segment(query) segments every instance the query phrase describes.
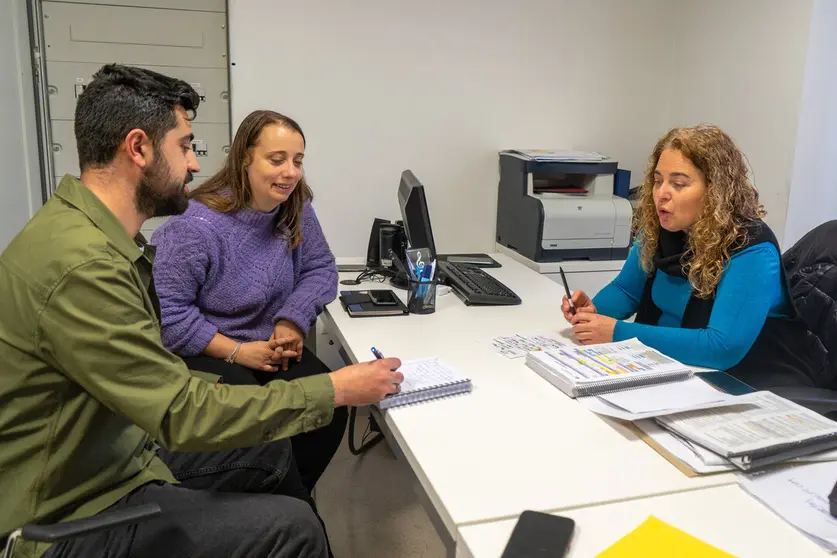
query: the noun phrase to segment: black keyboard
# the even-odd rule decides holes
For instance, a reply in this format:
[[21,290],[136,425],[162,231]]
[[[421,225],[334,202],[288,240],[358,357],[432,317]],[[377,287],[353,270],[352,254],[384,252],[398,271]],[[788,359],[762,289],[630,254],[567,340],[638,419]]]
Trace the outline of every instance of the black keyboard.
[[520,304],[521,300],[512,290],[477,266],[465,263],[454,263],[442,261],[439,265],[439,269],[446,278],[451,286],[464,301],[466,305],[513,305]]

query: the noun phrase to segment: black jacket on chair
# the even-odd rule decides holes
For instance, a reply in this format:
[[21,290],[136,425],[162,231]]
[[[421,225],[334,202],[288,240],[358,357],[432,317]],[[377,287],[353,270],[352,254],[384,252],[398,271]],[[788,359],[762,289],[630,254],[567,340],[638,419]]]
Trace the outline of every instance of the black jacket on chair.
[[832,220],[816,227],[808,233],[783,255],[783,262],[788,280],[790,297],[799,319],[806,324],[808,330],[816,339],[820,349],[827,357],[827,385],[817,386],[837,390],[837,220]]

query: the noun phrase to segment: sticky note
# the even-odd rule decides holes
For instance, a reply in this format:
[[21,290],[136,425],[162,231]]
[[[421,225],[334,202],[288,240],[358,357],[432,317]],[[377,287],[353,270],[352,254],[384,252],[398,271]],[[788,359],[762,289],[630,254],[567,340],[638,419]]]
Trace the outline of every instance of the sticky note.
[[600,554],[597,558],[670,558],[675,556],[679,558],[735,558],[732,554],[723,551],[653,516],[649,516],[640,526]]

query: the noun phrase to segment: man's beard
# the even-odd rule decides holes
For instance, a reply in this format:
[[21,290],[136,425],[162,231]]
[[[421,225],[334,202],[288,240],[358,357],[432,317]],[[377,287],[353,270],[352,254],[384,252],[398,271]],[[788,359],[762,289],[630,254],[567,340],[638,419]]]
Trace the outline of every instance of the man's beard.
[[192,173],[188,172],[182,180],[175,179],[166,160],[158,153],[153,163],[146,169],[137,189],[136,198],[136,206],[139,212],[149,217],[157,217],[183,214],[188,206],[188,197],[184,186],[193,180]]

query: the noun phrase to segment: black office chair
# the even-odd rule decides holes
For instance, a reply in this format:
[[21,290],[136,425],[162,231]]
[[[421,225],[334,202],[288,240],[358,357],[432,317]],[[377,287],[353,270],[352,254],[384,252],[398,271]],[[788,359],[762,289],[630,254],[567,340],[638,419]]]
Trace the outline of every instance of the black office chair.
[[3,556],[5,558],[12,558],[15,544],[19,539],[40,542],[56,543],[124,525],[140,523],[158,516],[162,513],[158,504],[150,503],[128,508],[103,512],[91,517],[60,523],[47,525],[29,524],[13,532],[8,538]]
[[[837,386],[837,313],[837,268],[834,262],[837,243],[837,219],[821,224],[813,229],[782,255],[782,262],[786,271],[790,296],[799,319],[806,324],[808,331],[818,339],[830,371],[834,377],[830,378],[831,387]],[[804,387],[769,388],[773,392],[819,413],[833,420],[837,420],[837,391],[833,389]]]

